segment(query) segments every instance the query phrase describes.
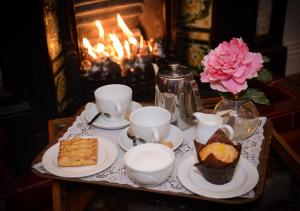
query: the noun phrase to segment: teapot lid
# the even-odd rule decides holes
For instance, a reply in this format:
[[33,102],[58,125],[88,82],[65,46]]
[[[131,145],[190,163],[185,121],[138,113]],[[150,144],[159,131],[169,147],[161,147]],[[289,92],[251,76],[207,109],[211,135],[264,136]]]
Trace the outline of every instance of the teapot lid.
[[181,65],[178,63],[170,63],[169,65],[168,63],[168,68],[163,68],[159,70],[159,74],[164,77],[171,78],[182,78],[188,75],[192,74],[192,72],[185,66]]

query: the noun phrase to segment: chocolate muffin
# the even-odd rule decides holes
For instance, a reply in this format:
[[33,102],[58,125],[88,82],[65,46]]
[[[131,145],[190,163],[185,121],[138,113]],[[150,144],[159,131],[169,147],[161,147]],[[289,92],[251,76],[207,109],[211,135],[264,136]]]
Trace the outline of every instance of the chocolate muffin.
[[232,141],[228,137],[221,129],[218,129],[209,139],[205,145],[198,142],[194,139],[194,143],[196,150],[199,163],[193,164],[202,174],[206,180],[214,184],[218,184],[219,185],[224,184],[230,182],[232,178],[237,164],[239,160],[241,149],[241,144],[234,145]]

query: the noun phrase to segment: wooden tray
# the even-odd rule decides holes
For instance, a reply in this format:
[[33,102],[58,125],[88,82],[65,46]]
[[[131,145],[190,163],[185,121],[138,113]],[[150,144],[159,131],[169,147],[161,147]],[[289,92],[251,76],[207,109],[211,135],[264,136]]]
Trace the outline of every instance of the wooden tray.
[[[268,119],[264,127],[264,134],[265,138],[262,142],[262,147],[259,158],[258,173],[259,171],[259,179],[258,183],[254,189],[255,195],[253,198],[249,198],[237,197],[229,199],[218,199],[210,198],[194,194],[177,193],[173,192],[165,191],[160,191],[148,189],[141,187],[134,187],[127,185],[113,183],[102,181],[103,182],[95,181],[85,181],[75,178],[65,178],[47,174],[43,174],[36,170],[32,168],[32,171],[39,176],[44,177],[42,178],[52,179],[58,182],[70,182],[82,184],[94,184],[98,186],[103,186],[121,189],[129,189],[133,190],[149,192],[166,195],[201,200],[221,203],[228,204],[242,204],[251,202],[256,200],[262,195],[264,187],[266,176],[270,144],[271,140],[272,130],[272,122]],[[32,164],[32,166],[40,162],[45,151],[50,147],[57,142],[57,138],[61,136],[73,122],[74,118],[65,119],[53,121],[49,122],[49,135],[50,143],[35,159]],[[54,125],[56,124],[61,124],[61,126]]]

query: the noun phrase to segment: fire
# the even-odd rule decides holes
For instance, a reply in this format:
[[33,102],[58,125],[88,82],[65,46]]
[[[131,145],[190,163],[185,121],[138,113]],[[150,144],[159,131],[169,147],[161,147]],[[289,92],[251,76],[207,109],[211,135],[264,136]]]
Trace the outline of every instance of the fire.
[[127,58],[130,58],[131,57],[130,46],[129,42],[126,40],[125,39],[124,46],[127,54]]
[[143,36],[140,36],[140,47],[142,50],[144,42]]
[[149,43],[147,43],[149,51],[152,52],[153,50],[153,48],[151,44]]
[[120,15],[121,14],[117,14],[117,20],[118,26],[122,29],[126,36],[127,35],[129,37],[133,37],[133,34],[129,29],[125,23]]
[[83,45],[86,49],[87,48],[89,55],[93,57],[95,59],[97,59],[97,56],[94,51],[95,51],[91,44],[90,43],[88,39],[84,38],[83,39]]
[[120,64],[124,58],[130,59],[135,56],[139,56],[141,52],[145,52],[142,49],[146,47],[148,49],[147,53],[152,52],[153,47],[151,43],[144,40],[143,35],[138,35],[138,40],[132,31],[128,27],[122,18],[120,14],[117,14],[117,24],[120,28],[123,34],[109,33],[108,32],[108,36],[105,35],[105,31],[102,24],[100,20],[95,21],[95,25],[98,30],[98,35],[99,37],[96,44],[92,45],[89,40],[85,36],[82,40],[83,47],[87,50],[88,55],[94,60],[100,60],[104,57],[108,57]]
[[104,40],[104,29],[101,22],[100,22],[98,19],[95,23],[98,29],[100,39],[103,40]]
[[124,55],[123,47],[119,39],[118,38],[115,34],[109,34],[109,36],[111,39],[113,43],[113,46],[117,53],[117,57],[120,59],[121,59],[125,56]]

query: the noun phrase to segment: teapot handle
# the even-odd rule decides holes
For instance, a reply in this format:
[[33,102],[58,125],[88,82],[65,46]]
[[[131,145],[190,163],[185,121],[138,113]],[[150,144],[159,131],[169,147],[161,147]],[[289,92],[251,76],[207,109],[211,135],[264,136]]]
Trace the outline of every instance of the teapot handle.
[[190,83],[194,97],[197,111],[201,111],[202,109],[202,104],[200,95],[199,91],[198,86],[195,80],[191,80]]

